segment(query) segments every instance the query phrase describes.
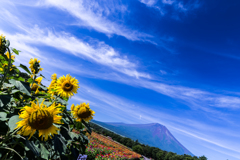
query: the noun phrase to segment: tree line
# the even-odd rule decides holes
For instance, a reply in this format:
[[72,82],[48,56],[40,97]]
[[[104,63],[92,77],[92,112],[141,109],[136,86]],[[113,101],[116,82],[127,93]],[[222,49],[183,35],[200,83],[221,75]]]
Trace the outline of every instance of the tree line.
[[151,147],[151,146],[139,143],[138,140],[135,141],[129,138],[121,136],[94,123],[90,122],[89,121],[90,126],[96,133],[111,137],[113,140],[118,142],[126,146],[136,152],[144,156],[149,158],[153,158],[155,160],[207,160],[207,159],[204,155],[199,157],[185,154],[183,155],[179,155],[175,153],[162,150],[156,147]]

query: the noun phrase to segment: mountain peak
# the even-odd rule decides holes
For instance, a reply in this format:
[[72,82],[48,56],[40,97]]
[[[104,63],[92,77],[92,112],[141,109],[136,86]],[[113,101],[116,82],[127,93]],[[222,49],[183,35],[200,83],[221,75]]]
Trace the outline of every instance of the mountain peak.
[[174,152],[178,154],[188,154],[194,156],[194,155],[183,146],[171,133],[165,126],[158,123],[140,124],[129,124],[112,122],[108,122],[106,123],[93,120],[92,122],[102,126],[114,132],[123,136],[128,137],[134,140],[138,140],[140,143],[145,144],[151,146],[157,147],[163,150]]

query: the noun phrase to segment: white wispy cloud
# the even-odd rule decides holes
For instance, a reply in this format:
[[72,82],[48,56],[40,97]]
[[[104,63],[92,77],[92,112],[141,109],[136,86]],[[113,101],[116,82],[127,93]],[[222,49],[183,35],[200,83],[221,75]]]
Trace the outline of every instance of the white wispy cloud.
[[60,51],[64,51],[66,53],[70,53],[80,58],[86,58],[90,61],[103,65],[105,65],[111,68],[127,75],[139,78],[139,77],[150,78],[150,75],[143,73],[137,71],[137,67],[135,63],[131,62],[126,56],[122,56],[116,51],[111,47],[102,42],[96,41],[92,44],[83,41],[69,34],[62,32],[58,33],[54,33],[48,30],[45,31],[35,26],[28,35],[24,34],[17,34],[15,38],[27,44],[42,44],[48,46],[54,47]]
[[109,8],[120,8],[119,10],[123,12],[127,11],[126,10],[126,7],[121,5],[121,4],[112,5],[109,7],[102,8],[103,6],[98,4],[100,3],[95,1],[88,2],[90,1],[76,0],[46,0],[42,1],[39,1],[37,5],[37,6],[42,7],[55,7],[68,13],[80,20],[79,24],[78,25],[92,28],[99,32],[103,33],[109,36],[116,35],[122,36],[130,40],[135,41],[149,41],[149,37],[150,38],[154,36],[134,30],[128,28],[122,24],[117,23],[119,22],[108,20],[108,16],[111,12],[112,14],[116,11],[115,10]]
[[140,2],[146,4],[148,6],[152,6],[156,4],[157,0],[140,0]]
[[236,96],[229,96],[222,94],[218,94],[206,91],[196,88],[192,88],[183,86],[171,85],[164,83],[158,82],[154,82],[147,80],[142,79],[134,80],[126,79],[121,83],[126,83],[129,85],[137,87],[141,87],[149,89],[170,97],[181,100],[181,102],[187,104],[190,108],[197,109],[201,109],[207,112],[217,113],[219,112],[213,110],[219,107],[220,108],[236,109],[240,108],[240,97]]
[[[80,58],[86,58],[90,61],[104,65],[108,66],[113,69],[128,76],[132,77],[136,77],[151,78],[149,74],[137,71],[137,67],[136,64],[128,60],[126,57],[122,56],[111,47],[102,42],[96,41],[92,45],[77,38],[67,33],[62,32],[60,33],[54,33],[48,30],[43,30],[36,26],[31,29],[23,29],[29,31],[24,34],[16,33],[18,34],[10,34],[6,33],[9,39],[11,40],[15,47],[23,51],[26,51],[32,54],[25,54],[27,57],[34,56],[43,59],[43,55],[39,53],[39,50],[35,47],[29,47],[34,44],[49,46],[53,47],[61,51],[65,51],[66,53],[70,53]],[[209,106],[216,107],[239,108],[240,104],[240,97],[219,95],[197,89],[179,86],[169,85],[162,83],[153,82],[141,79],[137,80],[127,79],[122,79],[124,83],[135,86],[139,86],[145,88],[150,89],[167,96],[187,102],[190,107],[195,107],[205,109]],[[121,81],[121,79],[111,79],[114,81]],[[71,68],[74,68],[74,65],[67,65]],[[209,108],[207,111],[211,111]]]
[[63,51],[68,54],[71,54],[82,59],[86,59],[92,62],[110,67],[114,70],[120,72],[124,74],[138,78],[142,77],[145,78],[151,78],[149,74],[137,71],[137,67],[138,67],[135,63],[130,61],[127,57],[118,53],[115,49],[108,45],[103,42],[99,41],[95,39],[91,39],[87,42],[84,41],[68,33],[64,32],[54,32],[46,28],[44,29],[39,28],[37,25],[33,26],[25,26],[18,17],[14,16],[13,14],[6,10],[2,10],[1,14],[5,15],[3,21],[11,24],[19,29],[22,29],[22,32],[13,34],[8,32],[2,31],[12,42],[17,49],[31,53],[28,57],[32,56],[36,56],[40,58],[44,54],[40,55],[36,47],[30,47],[33,45],[42,45],[49,46],[55,48],[60,51]]
[[162,0],[162,3],[165,4],[171,5],[176,1],[174,0]]
[[[235,157],[238,157],[240,152],[237,148],[240,146],[237,143],[225,141],[228,138],[223,138],[215,137],[216,133],[222,137],[231,136],[235,133],[228,133],[224,126],[218,127],[214,126],[201,122],[192,120],[180,115],[174,115],[153,109],[149,107],[144,107],[140,105],[125,99],[123,99],[117,96],[100,90],[95,88],[94,89],[83,85],[84,91],[79,94],[78,96],[88,97],[86,101],[91,101],[98,102],[93,105],[96,109],[97,108],[105,110],[107,112],[104,114],[113,114],[117,116],[120,121],[127,123],[139,123],[139,117],[141,122],[150,123],[154,122],[155,123],[159,123],[165,125],[167,128],[175,133],[180,133],[192,140],[192,142],[195,142],[194,138],[195,139],[202,141],[202,145],[207,145],[208,143],[216,146],[222,149],[227,149],[236,153]],[[238,139],[240,138],[237,134],[237,130],[234,136]],[[197,145],[201,146],[200,144]]]
[[200,7],[200,2],[198,0],[196,1],[190,1],[186,2],[179,0],[138,0],[142,3],[149,7],[155,8],[156,9],[160,12],[162,16],[166,15],[168,13],[168,9],[167,11],[166,6],[172,6],[175,13],[174,13],[172,17],[176,19],[180,19],[179,18],[177,15],[178,13],[183,12],[186,14],[188,12],[196,9]]

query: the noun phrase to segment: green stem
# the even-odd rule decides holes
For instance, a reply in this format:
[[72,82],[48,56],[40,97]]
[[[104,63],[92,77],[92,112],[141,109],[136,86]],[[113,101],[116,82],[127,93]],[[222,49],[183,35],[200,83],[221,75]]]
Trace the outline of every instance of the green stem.
[[[34,76],[33,81],[31,85],[33,87],[34,82],[35,82],[36,77],[35,73]],[[31,92],[32,97],[33,96],[33,92]],[[35,92],[34,93],[35,95]]]
[[74,126],[75,129],[75,124],[72,120],[72,119],[67,112],[65,108],[64,112],[67,116],[68,118]]
[[11,134],[10,134],[9,130],[6,136],[2,142],[1,141],[0,145],[6,142],[6,140],[7,142],[10,137],[11,139],[11,136],[12,136],[18,131],[22,128],[22,127],[17,129]]
[[56,152],[55,150],[54,154],[49,158],[52,160],[53,157],[55,156]]
[[[0,148],[9,150],[15,152],[22,160],[23,158],[23,157],[13,149],[12,148],[4,147],[0,147]],[[7,155],[9,152],[6,154],[5,155],[1,160],[4,160]]]
[[7,75],[10,70],[11,66],[11,53],[9,48],[7,47],[9,54],[8,64],[8,68],[7,69],[5,73],[4,71],[4,76],[0,83],[0,90],[2,86],[4,81],[5,81]]

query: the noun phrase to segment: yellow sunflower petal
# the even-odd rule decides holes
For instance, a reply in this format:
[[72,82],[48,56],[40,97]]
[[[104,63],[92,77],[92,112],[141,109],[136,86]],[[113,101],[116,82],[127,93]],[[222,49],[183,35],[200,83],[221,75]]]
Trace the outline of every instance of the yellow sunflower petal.
[[[23,134],[21,135],[28,136],[29,134],[29,139],[33,136],[36,131],[38,131],[39,135],[39,137],[42,136],[42,141],[44,136],[44,138],[45,142],[51,135],[58,134],[57,131],[59,130],[55,125],[54,127],[54,123],[61,123],[62,116],[60,116],[56,115],[62,112],[56,108],[54,104],[49,107],[47,107],[43,104],[44,100],[43,100],[41,104],[39,106],[39,102],[35,103],[33,100],[31,103],[31,107],[27,106],[24,107],[19,114],[19,117],[23,119],[17,123],[17,127],[15,128],[19,128],[22,127],[18,134]],[[49,111],[53,111],[54,112],[49,112]]]
[[90,109],[89,104],[88,102],[88,104],[84,103],[83,103],[79,105],[77,104],[73,109],[73,107],[71,108],[74,119],[75,118],[77,119],[75,120],[79,122],[83,120],[87,121],[89,121],[94,118],[92,117],[95,112]]

